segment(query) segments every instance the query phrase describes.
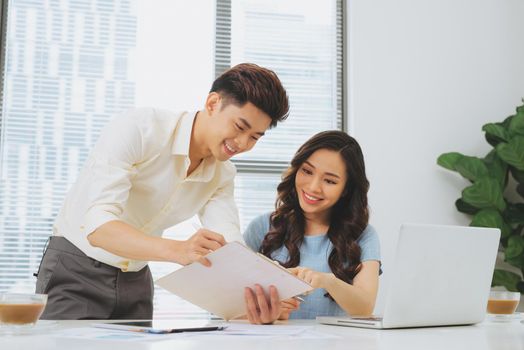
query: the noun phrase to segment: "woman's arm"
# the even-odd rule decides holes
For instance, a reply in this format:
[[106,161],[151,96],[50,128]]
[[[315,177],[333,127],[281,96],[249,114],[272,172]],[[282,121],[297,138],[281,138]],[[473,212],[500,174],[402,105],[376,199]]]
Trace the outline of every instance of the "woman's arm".
[[351,315],[368,315],[372,314],[375,304],[378,289],[379,261],[364,261],[362,265],[361,269],[354,279],[353,284],[349,284],[338,278],[332,273],[323,273],[301,267],[288,269],[294,274],[315,288],[324,288],[333,298],[342,309]]

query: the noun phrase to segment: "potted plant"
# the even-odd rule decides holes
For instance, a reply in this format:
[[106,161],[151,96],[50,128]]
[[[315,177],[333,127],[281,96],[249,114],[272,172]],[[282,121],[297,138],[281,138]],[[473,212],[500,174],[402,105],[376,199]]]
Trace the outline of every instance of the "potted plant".
[[457,152],[445,153],[439,156],[437,161],[438,165],[458,173],[472,183],[462,191],[462,195],[455,203],[456,207],[460,212],[471,215],[471,226],[490,227],[495,227],[501,230],[500,248],[505,262],[515,267],[512,271],[500,269],[495,269],[491,286],[503,286],[508,290],[524,293],[524,239],[523,235],[524,223],[524,204],[522,200],[524,196],[524,105],[516,107],[516,114],[508,117],[502,122],[484,124],[482,129],[485,133],[486,140],[493,148],[482,158],[464,155]]

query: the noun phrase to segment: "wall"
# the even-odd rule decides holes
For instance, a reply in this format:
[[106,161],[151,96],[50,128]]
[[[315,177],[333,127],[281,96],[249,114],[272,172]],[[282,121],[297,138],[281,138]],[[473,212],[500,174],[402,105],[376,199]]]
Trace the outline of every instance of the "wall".
[[400,223],[407,222],[451,224],[467,224],[469,219],[456,211],[454,203],[467,183],[458,176],[437,166],[436,159],[442,153],[455,150],[470,155],[484,156],[489,148],[483,137],[480,127],[487,122],[498,121],[512,114],[524,95],[524,1],[516,0],[396,0],[352,0],[348,3],[349,111],[348,125],[350,133],[358,139],[364,151],[371,187],[370,194],[371,222],[380,233],[385,274],[381,278],[381,286],[376,311],[381,312],[388,283],[387,269],[391,265]]

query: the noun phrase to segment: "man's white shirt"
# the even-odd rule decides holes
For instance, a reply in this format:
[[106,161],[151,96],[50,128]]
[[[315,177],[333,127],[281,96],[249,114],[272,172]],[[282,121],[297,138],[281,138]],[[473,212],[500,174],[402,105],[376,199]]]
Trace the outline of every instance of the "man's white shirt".
[[53,235],[64,236],[88,256],[99,261],[127,271],[139,271],[148,262],[126,259],[90,245],[86,237],[106,222],[117,220],[122,221],[151,236],[161,236],[164,230],[197,214],[204,228],[223,234],[227,241],[243,241],[240,231],[238,213],[234,200],[234,177],[237,171],[230,161],[220,162],[211,157],[205,158],[188,178],[186,174],[190,164],[189,147],[192,127],[196,112],[173,113],[169,111],[150,108],[141,108],[128,111],[112,120],[103,130],[75,183],[69,191],[53,226]]

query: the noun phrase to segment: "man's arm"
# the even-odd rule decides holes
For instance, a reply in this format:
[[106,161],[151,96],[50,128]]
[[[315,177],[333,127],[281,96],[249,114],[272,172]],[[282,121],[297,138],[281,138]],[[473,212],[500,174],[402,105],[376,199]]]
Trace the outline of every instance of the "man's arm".
[[208,260],[202,257],[224,244],[224,238],[220,235],[207,230],[200,230],[186,241],[179,241],[150,236],[121,220],[124,209],[132,185],[132,179],[138,171],[137,165],[155,157],[161,150],[162,145],[155,143],[151,139],[155,134],[148,131],[147,127],[149,118],[153,116],[155,112],[150,109],[135,109],[127,112],[123,115],[112,120],[103,130],[92,152],[91,161],[88,165],[92,174],[92,180],[89,185],[87,203],[87,209],[80,227],[91,245],[105,250],[116,255],[133,260],[156,261],[169,261],[187,264],[197,260],[208,265]]
[[209,252],[217,249],[224,245],[225,241],[223,236],[217,233],[203,229],[198,230],[195,234],[185,241],[180,241],[158,237],[148,236],[135,228],[121,221],[114,220],[106,223],[102,225],[87,237],[90,244],[96,247],[101,248],[116,255],[135,260],[156,261],[166,261],[175,262],[184,265],[197,261],[209,267],[210,263],[205,257]]
[[206,204],[199,212],[199,218],[205,228],[218,232],[224,236],[227,242],[236,241],[243,243],[245,242],[240,232],[240,226],[238,212],[234,199],[234,181],[232,177],[231,180],[224,184],[222,187],[218,188]]

